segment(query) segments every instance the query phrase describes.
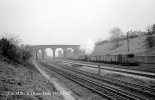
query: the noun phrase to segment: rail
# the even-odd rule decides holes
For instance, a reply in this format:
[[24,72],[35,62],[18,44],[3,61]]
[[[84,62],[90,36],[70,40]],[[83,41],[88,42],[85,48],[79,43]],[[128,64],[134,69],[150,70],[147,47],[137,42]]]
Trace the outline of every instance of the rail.
[[92,79],[89,78],[81,75],[79,74],[77,74],[74,72],[69,71],[59,67],[55,65],[51,65],[53,66],[44,63],[42,62],[40,63],[52,70],[72,80],[73,81],[74,81],[82,85],[83,85],[97,93],[103,95],[101,96],[105,96],[109,99],[114,100],[147,100],[142,97],[131,94],[128,93],[119,89],[114,88],[106,85],[99,81]]

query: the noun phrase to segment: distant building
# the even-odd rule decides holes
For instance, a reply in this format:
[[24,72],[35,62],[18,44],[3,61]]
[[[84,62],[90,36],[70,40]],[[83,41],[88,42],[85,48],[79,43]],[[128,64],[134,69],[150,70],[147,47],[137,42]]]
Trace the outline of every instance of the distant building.
[[134,31],[130,30],[129,32],[129,36],[139,36],[147,34],[146,33],[146,32],[140,30],[138,31]]

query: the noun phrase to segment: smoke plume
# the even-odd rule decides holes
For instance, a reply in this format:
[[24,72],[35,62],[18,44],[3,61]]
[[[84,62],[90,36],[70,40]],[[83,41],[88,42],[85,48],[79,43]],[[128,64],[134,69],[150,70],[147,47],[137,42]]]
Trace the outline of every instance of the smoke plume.
[[90,39],[88,39],[84,41],[80,46],[80,50],[84,51],[86,54],[90,54],[94,51],[95,43],[96,42],[94,42]]

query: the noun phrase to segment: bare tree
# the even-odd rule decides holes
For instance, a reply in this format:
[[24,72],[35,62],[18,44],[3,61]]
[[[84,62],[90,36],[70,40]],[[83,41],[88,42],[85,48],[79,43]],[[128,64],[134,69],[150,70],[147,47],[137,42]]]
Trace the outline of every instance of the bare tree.
[[123,33],[119,27],[115,27],[111,29],[109,33],[110,35],[110,39],[114,44],[115,47],[118,47],[119,45],[120,38],[123,36]]
[[148,32],[152,32],[153,30],[153,25],[149,25],[147,26],[146,27],[146,31]]
[[7,35],[9,34],[2,36],[2,38],[0,40],[0,55],[1,55],[8,58],[9,59],[14,61],[18,63],[22,63],[21,64],[26,61],[29,61],[32,56],[31,54],[31,50],[29,46],[19,46],[19,41],[21,41],[16,38],[12,37],[13,36],[15,35]]
[[5,38],[6,39],[16,46],[20,46],[22,44],[22,40],[20,39],[18,35],[13,34],[3,33],[1,37],[1,38]]
[[155,34],[155,24],[151,25],[148,25],[146,28],[147,33],[148,35]]

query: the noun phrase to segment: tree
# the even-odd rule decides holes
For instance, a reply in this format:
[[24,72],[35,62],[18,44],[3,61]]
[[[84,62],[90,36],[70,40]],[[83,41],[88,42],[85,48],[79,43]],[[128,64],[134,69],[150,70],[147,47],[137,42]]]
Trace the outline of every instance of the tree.
[[0,55],[1,55],[10,59],[15,60],[17,58],[18,58],[17,52],[16,48],[18,48],[10,42],[10,41],[5,38],[1,38],[3,39],[0,39]]
[[22,47],[21,47],[20,51],[21,59],[25,61],[28,61],[32,56],[31,52],[31,48],[27,45],[26,45]]
[[12,34],[3,33],[1,37],[6,39],[12,43],[12,44],[16,46],[20,46],[22,42],[22,41],[19,37],[18,35]]
[[146,31],[148,32],[152,32],[153,30],[153,25],[149,25],[147,26],[146,27]]
[[[26,45],[27,46],[22,45],[24,46],[19,46],[20,42],[19,44],[19,40],[15,40],[18,38],[15,38],[8,35],[6,37],[6,34],[4,38],[4,35],[0,40],[0,55],[1,55],[9,59],[18,63],[22,63],[21,64],[25,61],[27,61],[31,58],[32,54],[31,56],[31,51],[30,47]],[[9,36],[9,38],[7,37]]]
[[145,40],[145,44],[147,48],[152,48],[155,44],[155,37],[150,35],[148,35]]
[[155,24],[151,25],[148,25],[146,28],[147,33],[148,35],[155,34]]
[[109,33],[110,35],[110,39],[114,44],[115,47],[118,47],[119,45],[120,38],[123,36],[123,33],[119,27],[115,27],[111,29]]

